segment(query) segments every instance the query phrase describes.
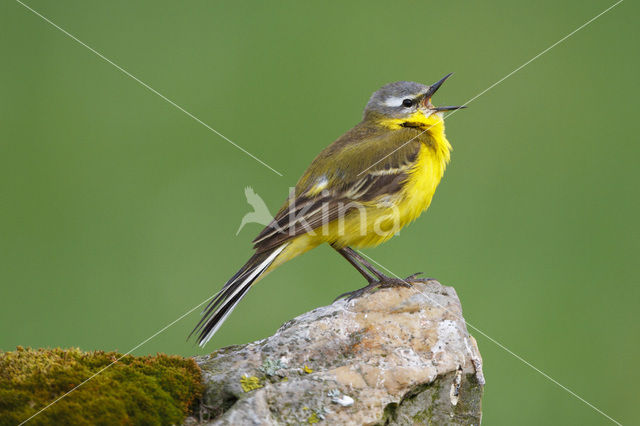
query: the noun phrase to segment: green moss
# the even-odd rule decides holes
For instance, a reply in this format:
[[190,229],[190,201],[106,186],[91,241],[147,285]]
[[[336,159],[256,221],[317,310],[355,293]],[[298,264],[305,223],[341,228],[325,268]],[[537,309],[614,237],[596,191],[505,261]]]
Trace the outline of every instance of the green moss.
[[[165,355],[137,357],[127,355],[111,366],[123,354],[101,351],[83,352],[78,349],[46,349],[35,350],[18,347],[14,352],[0,352],[0,425],[15,425],[25,420],[78,385],[82,385],[32,419],[30,423],[46,425],[67,424],[71,425],[90,424],[180,424],[189,413],[203,392],[200,369],[192,359]],[[108,367],[83,384],[82,383],[107,366]]]
[[481,415],[481,401],[483,389],[477,382],[475,374],[470,374],[463,376],[460,389],[460,397],[457,405],[452,405],[449,396],[449,392],[456,379],[457,372],[450,372],[440,376],[432,383],[418,385],[405,394],[398,403],[390,403],[386,405],[381,419],[376,425],[405,424],[423,425],[440,424],[479,424]]
[[375,425],[379,426],[388,425],[396,419],[399,404],[392,402],[385,406],[381,420]]
[[242,388],[244,392],[249,392],[253,390],[258,389],[263,387],[259,378],[255,376],[245,376],[247,375],[240,377],[240,383]]

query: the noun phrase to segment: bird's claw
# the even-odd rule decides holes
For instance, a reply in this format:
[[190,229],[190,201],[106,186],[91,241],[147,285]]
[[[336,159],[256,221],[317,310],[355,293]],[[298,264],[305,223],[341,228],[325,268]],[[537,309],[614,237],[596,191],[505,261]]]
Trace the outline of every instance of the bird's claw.
[[337,297],[334,302],[344,297],[347,297],[347,302],[359,297],[379,287],[379,282],[375,281],[362,288],[349,292],[344,293]]
[[379,284],[380,288],[388,288],[403,287],[407,288],[411,287],[411,283],[407,280],[405,280],[398,278],[393,278],[389,277],[385,279],[380,281]]
[[417,277],[423,273],[419,272],[414,274],[413,274],[404,279],[389,277],[383,277],[378,280],[372,281],[366,286],[362,288],[349,292],[344,293],[337,297],[334,302],[345,297],[347,298],[347,302],[360,297],[368,293],[384,288],[393,288],[398,287],[411,288],[413,283],[428,283],[436,280],[432,278],[419,278]]
[[409,282],[413,282],[428,283],[433,281],[437,281],[435,279],[430,277],[424,278],[418,278],[418,276],[423,274],[423,272],[418,272],[416,273],[411,275],[405,278],[405,281]]

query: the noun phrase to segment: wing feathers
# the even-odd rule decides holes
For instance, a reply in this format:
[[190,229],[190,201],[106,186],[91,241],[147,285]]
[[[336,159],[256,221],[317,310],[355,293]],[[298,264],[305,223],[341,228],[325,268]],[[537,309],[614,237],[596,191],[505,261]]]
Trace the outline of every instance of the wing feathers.
[[255,249],[259,252],[269,250],[299,235],[311,232],[345,214],[359,202],[371,206],[393,198],[400,193],[416,160],[423,143],[418,140],[413,140],[417,134],[414,129],[406,129],[394,132],[383,129],[357,126],[335,142],[318,156],[298,183],[295,192],[287,201],[274,218],[253,241]]
[[254,240],[254,247],[259,251],[269,250],[296,236],[313,231],[356,208],[358,203],[375,204],[377,200],[396,195],[400,192],[407,178],[411,164],[407,164],[400,167],[366,174],[346,188],[340,191],[327,189],[321,194],[310,198],[304,193],[293,199],[278,213],[274,219]]

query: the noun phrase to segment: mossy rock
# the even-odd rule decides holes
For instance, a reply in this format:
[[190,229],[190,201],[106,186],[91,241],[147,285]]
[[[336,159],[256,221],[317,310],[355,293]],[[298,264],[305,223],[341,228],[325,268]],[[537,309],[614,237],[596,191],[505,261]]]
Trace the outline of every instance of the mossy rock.
[[[409,425],[413,426],[424,425],[479,425],[481,421],[481,400],[483,393],[483,386],[477,381],[477,377],[472,374],[458,376],[454,371],[438,377],[434,382],[418,386],[404,396],[399,403],[388,404],[385,408],[383,417],[377,426],[392,425]],[[452,392],[457,388],[456,403],[452,404]]]
[[[100,373],[32,419],[30,423],[35,425],[138,424],[181,424],[200,398],[203,390],[200,369],[192,359],[166,355],[137,357],[104,351],[84,352],[78,349],[43,349],[35,350],[19,347],[14,352],[0,352],[0,425],[15,425],[25,420],[55,400],[103,369]],[[111,364],[122,357],[117,363]]]

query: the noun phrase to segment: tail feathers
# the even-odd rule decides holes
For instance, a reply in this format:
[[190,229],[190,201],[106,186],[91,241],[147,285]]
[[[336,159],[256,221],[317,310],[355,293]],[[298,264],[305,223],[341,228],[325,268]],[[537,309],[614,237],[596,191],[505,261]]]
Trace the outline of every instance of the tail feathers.
[[210,340],[233,310],[239,302],[246,294],[251,286],[268,268],[287,245],[288,244],[284,244],[274,249],[263,253],[258,253],[251,257],[247,263],[234,275],[214,297],[203,311],[203,315],[196,327],[189,336],[195,332],[198,334],[198,344],[202,347]]

